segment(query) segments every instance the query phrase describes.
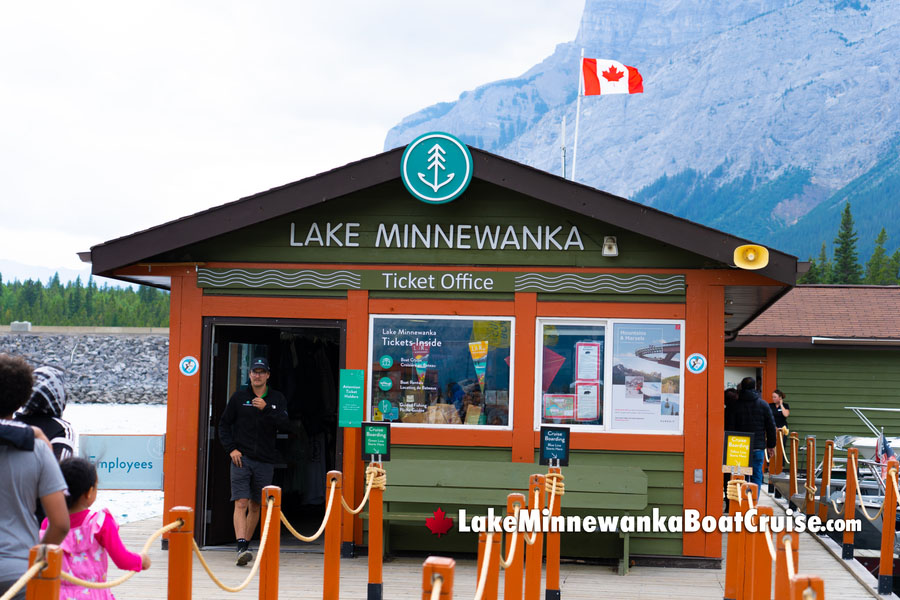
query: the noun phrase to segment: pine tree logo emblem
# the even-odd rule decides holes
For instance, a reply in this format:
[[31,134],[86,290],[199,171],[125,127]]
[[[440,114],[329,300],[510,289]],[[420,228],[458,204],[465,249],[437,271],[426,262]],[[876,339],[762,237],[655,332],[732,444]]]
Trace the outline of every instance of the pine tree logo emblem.
[[457,138],[447,133],[433,132],[418,137],[408,145],[401,160],[401,178],[405,186],[412,195],[421,201],[430,204],[442,204],[452,201],[464,192],[471,180],[473,169],[472,157],[467,147]]

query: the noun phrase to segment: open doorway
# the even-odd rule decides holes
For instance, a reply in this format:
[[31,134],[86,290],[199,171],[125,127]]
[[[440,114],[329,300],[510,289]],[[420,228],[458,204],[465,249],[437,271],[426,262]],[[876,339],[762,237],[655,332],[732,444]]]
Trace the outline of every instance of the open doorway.
[[[273,484],[282,488],[282,512],[300,532],[314,531],[323,518],[326,498],[325,475],[330,470],[339,469],[342,462],[342,442],[337,416],[339,370],[344,366],[345,325],[343,321],[207,318],[204,322],[204,354],[209,365],[209,374],[201,391],[201,420],[197,506],[206,517],[196,524],[198,542],[204,546],[230,545],[234,542],[233,505],[230,499],[230,461],[218,439],[218,424],[230,396],[240,388],[249,385],[250,364],[255,357],[266,357],[271,367],[269,386],[285,395],[291,425],[288,431],[279,431],[276,446],[281,457],[275,468]],[[283,538],[283,545],[290,545],[294,538],[289,535]],[[261,523],[255,534],[257,540],[261,530]]]

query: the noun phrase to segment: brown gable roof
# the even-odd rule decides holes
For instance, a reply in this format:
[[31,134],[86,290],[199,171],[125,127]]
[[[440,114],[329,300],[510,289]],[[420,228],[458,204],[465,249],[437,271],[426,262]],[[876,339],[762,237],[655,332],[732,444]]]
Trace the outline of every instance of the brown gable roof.
[[750,341],[763,341],[759,338],[793,338],[797,341],[827,343],[829,340],[815,340],[811,338],[837,338],[834,343],[868,340],[900,343],[900,286],[799,285],[790,291],[743,329],[735,345]]

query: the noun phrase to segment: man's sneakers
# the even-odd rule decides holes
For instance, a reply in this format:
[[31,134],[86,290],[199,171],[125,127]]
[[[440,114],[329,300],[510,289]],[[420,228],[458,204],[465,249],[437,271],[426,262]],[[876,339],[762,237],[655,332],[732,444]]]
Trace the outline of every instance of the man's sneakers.
[[239,539],[237,542],[237,547],[236,566],[244,566],[253,560],[253,555],[249,548],[250,543],[245,539]]

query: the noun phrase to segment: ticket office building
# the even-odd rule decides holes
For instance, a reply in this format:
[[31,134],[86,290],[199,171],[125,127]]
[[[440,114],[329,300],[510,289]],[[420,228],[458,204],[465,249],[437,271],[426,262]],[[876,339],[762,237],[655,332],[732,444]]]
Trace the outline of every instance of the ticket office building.
[[[326,470],[342,470],[347,503],[357,505],[364,492],[359,428],[338,426],[340,369],[363,370],[365,378],[364,420],[392,422],[392,461],[387,464],[390,511],[430,513],[440,506],[456,522],[456,508],[468,506],[451,492],[464,488],[476,515],[489,503],[503,508],[508,492],[527,488],[527,474],[547,471],[535,463],[539,428],[550,423],[571,428],[571,485],[582,490],[563,499],[563,508],[587,514],[681,514],[688,508],[709,516],[721,514],[724,339],[794,285],[797,259],[771,250],[767,267],[749,272],[732,266],[733,249],[746,241],[473,148],[473,175],[466,191],[449,203],[427,204],[412,196],[399,177],[404,149],[398,149],[91,248],[93,273],[171,289],[169,384],[164,506],[193,505],[199,516],[196,536],[201,545],[229,544],[233,538],[227,459],[214,431],[230,394],[246,382],[250,359],[265,354],[273,368],[270,385],[286,394],[293,429],[280,434],[276,483],[283,488],[284,514],[298,527],[317,525],[324,509]],[[693,533],[644,533],[631,537],[632,554],[719,558],[721,534]],[[389,527],[393,550],[475,551],[474,536],[454,529],[438,538],[421,521],[397,519]],[[563,536],[564,556],[615,556],[622,542],[613,535],[583,533]],[[342,534],[345,549],[366,544],[366,520],[344,514]],[[199,369],[179,369],[196,357]],[[619,492],[628,501],[608,503]]]

